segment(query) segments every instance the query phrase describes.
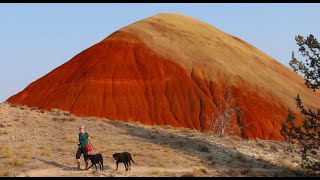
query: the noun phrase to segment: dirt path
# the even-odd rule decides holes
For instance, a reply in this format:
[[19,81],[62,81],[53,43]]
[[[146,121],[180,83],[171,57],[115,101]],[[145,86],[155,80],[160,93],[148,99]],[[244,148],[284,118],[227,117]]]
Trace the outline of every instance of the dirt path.
[[16,177],[60,177],[65,176],[82,177],[94,176],[107,177],[119,177],[142,176],[180,176],[188,174],[189,174],[194,171],[193,170],[192,168],[186,169],[176,168],[178,169],[172,169],[157,167],[138,166],[132,167],[132,169],[131,170],[126,172],[122,166],[120,164],[118,171],[115,171],[115,169],[110,169],[102,171],[98,170],[95,170],[95,168],[92,168],[87,171],[78,171],[74,169],[70,169],[68,170],[60,168],[55,167],[43,169],[30,170],[19,175]]

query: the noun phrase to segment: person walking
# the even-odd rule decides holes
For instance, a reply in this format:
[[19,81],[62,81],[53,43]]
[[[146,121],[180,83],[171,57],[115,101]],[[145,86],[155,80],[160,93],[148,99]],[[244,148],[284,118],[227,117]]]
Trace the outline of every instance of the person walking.
[[[84,154],[83,155],[86,165],[85,169],[87,169],[88,165],[88,151],[91,151],[91,147],[92,147],[93,150],[95,148],[90,137],[88,132],[86,132],[86,130],[85,126],[80,126],[79,131],[79,139],[78,144],[77,142],[79,148],[78,149],[76,154],[77,164],[77,170],[83,170],[80,167],[80,158],[82,154]],[[89,143],[89,141],[91,145],[90,147]]]

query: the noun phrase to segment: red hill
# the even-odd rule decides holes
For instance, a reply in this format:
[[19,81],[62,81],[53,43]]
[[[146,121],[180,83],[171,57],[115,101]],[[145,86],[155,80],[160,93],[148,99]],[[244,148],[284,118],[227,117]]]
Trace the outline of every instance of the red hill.
[[[6,100],[15,104],[23,104],[49,110],[53,107],[72,112],[77,115],[102,117],[127,121],[137,121],[149,125],[170,125],[176,127],[185,127],[203,130],[208,128],[205,117],[217,112],[219,102],[225,103],[224,93],[230,90],[237,103],[243,110],[243,122],[248,125],[243,129],[242,136],[248,138],[272,139],[279,140],[283,139],[279,132],[281,125],[281,120],[285,119],[288,107],[296,111],[294,98],[298,92],[304,103],[310,107],[320,107],[320,95],[305,88],[303,78],[261,51],[236,37],[227,34],[203,22],[187,16],[176,14],[158,14],[158,15],[136,22],[115,32],[105,39],[80,53],[67,62],[31,84],[22,91]],[[234,125],[238,120],[234,118]]]

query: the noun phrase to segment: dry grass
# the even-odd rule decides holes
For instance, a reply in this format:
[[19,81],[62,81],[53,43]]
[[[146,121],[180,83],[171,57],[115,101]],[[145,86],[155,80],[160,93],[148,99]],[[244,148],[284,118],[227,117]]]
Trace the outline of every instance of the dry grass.
[[31,159],[33,157],[32,148],[31,150],[31,145],[27,144],[22,144],[20,147],[21,150],[23,150],[18,152],[21,152],[20,156],[25,159]]
[[17,107],[21,107],[18,105],[14,104],[10,104],[10,107],[16,108]]
[[63,153],[67,152],[70,148],[68,146],[64,145],[63,146],[59,146],[57,147],[57,151]]
[[249,161],[247,157],[242,153],[238,152],[238,154],[237,152],[235,158],[241,162],[243,163],[247,163]]
[[9,133],[4,129],[0,129],[0,135],[4,135]]
[[75,121],[76,119],[77,118],[71,117],[63,117],[59,118],[57,117],[53,117],[52,120],[55,121],[64,122],[71,121]]
[[30,150],[31,149],[31,145],[26,143],[24,145],[23,143],[20,147],[21,149],[26,150]]
[[[249,171],[248,169],[246,175],[250,177],[261,177],[266,176],[266,174],[262,172],[253,170],[254,169],[250,169]],[[267,174],[270,176],[270,175],[273,176],[271,174]]]
[[192,170],[193,168],[193,173],[191,173],[195,176],[203,176],[204,174],[208,174],[207,170],[201,167],[197,166],[193,166]]
[[21,156],[23,158],[27,159],[31,159],[33,156],[32,152],[30,151],[26,151],[22,153]]
[[4,152],[2,155],[4,159],[6,159],[14,157],[16,155],[12,152],[14,151],[6,151],[8,152]]
[[68,134],[65,132],[64,131],[62,138],[65,142],[70,143],[76,143],[77,141],[77,137],[73,135]]
[[279,152],[279,149],[277,145],[275,144],[270,144],[270,149],[276,152]]
[[50,110],[52,111],[50,111],[52,115],[57,116],[62,116],[63,114],[63,112],[61,110],[54,108],[52,109]]
[[35,111],[40,110],[36,107],[31,107],[30,109],[31,111]]
[[43,114],[48,112],[44,110],[40,110],[40,113],[44,113]]
[[164,125],[166,126],[161,126],[161,128],[166,129],[173,129],[173,127],[169,125]]
[[162,173],[158,170],[152,170],[148,173],[152,176],[158,176]]
[[269,144],[268,143],[257,138],[256,139],[256,144],[261,147],[265,149],[270,149]]
[[15,156],[15,152],[14,149],[11,148],[11,147],[4,145],[3,144],[0,148],[0,157],[3,156],[1,157],[5,159],[12,158]]
[[179,177],[195,177],[193,173],[188,173],[190,172],[186,173]]
[[29,109],[28,106],[24,105],[22,106],[20,106],[21,111],[22,110],[25,110]]
[[179,130],[178,128],[179,132],[186,134],[190,133],[193,131],[191,129],[187,128],[179,128]]
[[41,151],[41,155],[46,156],[51,156],[52,155],[52,151],[51,148],[50,148],[46,146],[42,146]]
[[[94,176],[107,175],[114,170],[115,164],[112,159],[112,153],[127,151],[131,153],[133,158],[136,163],[132,167],[132,171],[125,172],[123,166],[119,166],[120,170],[114,175],[121,176],[221,176],[233,174],[236,176],[242,176],[231,169],[247,168],[246,176],[258,168],[274,168],[274,165],[265,162],[271,161],[278,167],[291,167],[292,163],[290,160],[287,166],[284,161],[273,161],[276,159],[280,159],[286,155],[286,151],[281,151],[278,153],[269,153],[273,145],[280,147],[280,145],[271,141],[262,141],[269,145],[270,149],[262,148],[255,140],[251,141],[238,139],[237,137],[220,138],[204,133],[196,133],[191,130],[185,129],[184,130],[146,126],[135,124],[107,121],[92,121],[84,118],[78,121],[63,121],[63,126],[59,125],[62,121],[45,120],[55,118],[59,119],[64,118],[71,118],[75,116],[55,116],[50,113],[42,114],[35,111],[23,111],[18,108],[10,108],[9,105],[6,107],[1,106],[0,111],[0,119],[5,119],[7,122],[1,122],[6,128],[8,135],[0,136],[0,142],[8,142],[0,147],[0,164],[6,165],[10,168],[16,167],[14,174],[18,174],[35,169],[44,170],[48,168],[54,169],[55,174],[58,167],[54,163],[71,168],[76,166],[75,158],[75,154],[78,148],[76,144],[77,139],[79,122],[89,128],[88,132],[93,139],[93,142],[96,146],[98,150],[93,153],[101,152],[105,160],[105,166],[112,167],[105,172],[95,175],[91,173],[93,171],[83,172],[83,176]],[[258,167],[250,167],[251,159],[252,154],[257,159],[261,157],[262,161],[257,161]],[[68,175],[80,173],[81,172],[65,171]],[[20,122],[14,121],[17,117],[17,111],[19,111]],[[240,154],[236,154],[232,147],[236,147]],[[14,134],[15,138],[11,142],[6,139],[11,138]],[[10,172],[0,172],[3,174],[10,174]],[[81,158],[83,168],[83,157]],[[41,159],[48,161],[44,163]],[[189,130],[191,133],[184,133]],[[10,122],[11,127],[7,126]],[[294,157],[288,156],[288,159]],[[289,174],[288,171],[283,174]],[[261,174],[263,177],[267,174]],[[298,159],[297,163],[301,163]],[[224,168],[230,169],[229,171]]]
[[241,137],[233,135],[234,136],[230,136],[231,139],[235,141],[241,141],[243,139]]
[[223,172],[223,176],[235,177],[240,175],[242,173],[236,170],[230,169],[231,170],[226,170]]
[[14,158],[12,158],[5,160],[5,163],[10,166],[15,167],[21,167],[27,163],[27,161],[23,159],[16,157]]
[[198,148],[200,152],[202,152],[206,153],[210,152],[210,149],[207,144],[203,143],[198,143]]
[[7,167],[8,168],[2,167],[0,169],[0,177],[11,176],[13,173],[12,169]]
[[104,119],[105,118],[95,117],[84,117],[81,119],[86,120],[93,121],[97,122],[98,121],[103,121]]
[[206,158],[210,166],[211,165],[212,166],[216,164],[215,157],[214,155],[207,155]]

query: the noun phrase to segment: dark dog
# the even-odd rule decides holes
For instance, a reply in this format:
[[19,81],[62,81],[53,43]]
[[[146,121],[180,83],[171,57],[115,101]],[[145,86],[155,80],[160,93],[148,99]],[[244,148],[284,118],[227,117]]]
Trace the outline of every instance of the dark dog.
[[88,155],[88,159],[91,160],[91,164],[92,162],[91,166],[90,166],[85,170],[87,170],[93,166],[94,164],[97,170],[97,168],[96,164],[99,164],[100,168],[100,170],[104,171],[103,170],[103,158],[101,154],[97,154],[93,155]]
[[124,165],[126,169],[127,172],[129,168],[130,171],[131,169],[131,164],[130,160],[131,161],[134,163],[135,163],[132,158],[131,154],[127,152],[123,152],[121,153],[117,153],[113,154],[113,156],[116,162],[117,168],[116,166],[116,170],[118,170],[118,165],[120,162],[124,163]]

